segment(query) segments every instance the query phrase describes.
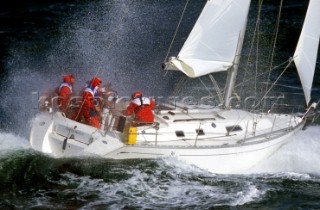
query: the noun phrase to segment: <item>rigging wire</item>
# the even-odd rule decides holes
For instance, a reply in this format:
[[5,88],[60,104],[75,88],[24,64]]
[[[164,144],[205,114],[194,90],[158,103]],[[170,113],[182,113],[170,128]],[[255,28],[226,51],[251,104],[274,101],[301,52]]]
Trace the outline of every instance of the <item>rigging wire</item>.
[[[240,83],[235,86],[235,88],[239,86],[244,86],[242,85],[251,81],[256,77],[254,76],[255,77],[251,77],[247,78]],[[275,70],[279,68],[283,65],[284,65],[289,62],[290,62],[290,60],[288,61],[287,59],[286,61],[274,67],[269,71],[271,71]],[[263,72],[258,75],[256,76],[258,77],[262,76],[270,72]]]
[[[221,92],[221,88],[220,88],[218,83],[215,79],[213,75],[214,74],[209,74],[209,77],[214,86],[214,87],[216,90],[217,95],[219,99],[220,104],[223,104],[223,97]],[[212,93],[211,95],[213,95]]]
[[[273,46],[271,56],[270,60],[271,58],[269,69],[270,70],[272,69],[273,63],[275,52],[275,51],[278,35],[280,22],[282,9],[283,1],[284,0],[281,0],[280,5],[280,6],[277,19],[275,32],[275,36],[273,40]],[[270,77],[270,73],[268,76],[268,81]]]
[[[261,16],[261,12],[263,1],[264,0],[259,0],[257,19],[256,26],[254,30],[253,37],[246,65],[245,72],[243,79],[243,81],[239,84],[234,87],[241,86],[241,92],[242,94],[244,90],[244,86],[247,82],[254,81],[254,92],[256,96],[257,90],[257,78],[267,74],[267,80],[266,93],[269,93],[272,88],[278,80],[279,78],[275,81],[270,89],[268,89],[271,72],[284,64],[288,62],[287,60],[283,63],[275,67],[272,67],[275,53],[276,43],[278,36],[282,6],[283,0],[281,0],[276,24],[275,35],[273,39],[271,54],[270,59],[269,57],[270,62],[269,64],[268,71],[259,74],[258,71],[259,50],[259,41],[260,41],[259,37],[260,25]],[[253,50],[253,46],[255,42],[256,43],[256,47],[255,68],[255,76],[250,78],[247,78],[248,72],[247,68],[249,65],[250,60]],[[255,107],[259,106],[261,103],[261,99],[256,106]],[[266,95],[265,95],[261,98],[263,99]],[[284,73],[282,72],[280,76]],[[287,66],[285,69],[288,68]]]
[[[278,35],[280,22],[282,9],[283,1],[284,0],[281,0],[278,14],[277,19],[275,31],[275,36],[273,40],[273,46],[271,55],[270,60],[270,64],[268,74],[268,76],[266,80],[268,82],[270,80],[271,72],[271,71],[273,64],[275,53],[275,51]],[[267,83],[266,90],[268,89],[268,85],[269,83]],[[263,109],[265,105],[264,103],[263,107]]]
[[180,27],[180,25],[184,16],[187,6],[189,2],[189,0],[187,0],[181,15],[177,26],[172,39],[170,44],[166,55],[164,61],[164,63],[167,59],[171,50],[172,46],[178,31]]
[[274,82],[271,86],[266,92],[257,104],[253,107],[251,111],[252,111],[258,107],[264,99],[266,96],[271,90],[282,76],[284,73],[286,71],[293,61],[293,58],[291,58],[290,57],[289,62],[281,73]]
[[256,99],[257,91],[257,79],[258,71],[259,65],[258,67],[259,61],[259,56],[260,34],[260,30],[261,14],[261,10],[263,2],[263,0],[259,0],[259,6],[257,22],[257,37],[256,48],[256,52],[255,69],[255,74],[256,76],[254,80],[254,94]]
[[182,12],[177,26],[172,39],[166,54],[165,58],[163,62],[164,63],[166,62],[172,47],[175,40],[177,34],[180,27],[180,25],[184,16],[185,12],[189,2],[189,0],[187,0],[183,10]]
[[[256,38],[258,37],[257,33],[259,21],[258,22],[259,18],[260,12],[258,12],[256,19],[257,20],[255,26],[252,37],[253,37],[250,44],[250,48],[247,61],[246,62],[244,70],[245,69],[243,80],[245,80],[246,76],[247,78],[249,64],[251,60],[252,56],[251,56],[253,52],[254,44],[256,42]],[[244,90],[244,86],[245,82],[243,81],[240,90],[242,96]],[[261,11],[263,5],[259,4],[258,9],[258,11]]]
[[188,77],[184,75],[182,75],[174,89],[172,93],[172,94],[169,95],[175,97],[181,90],[183,86],[187,83]]

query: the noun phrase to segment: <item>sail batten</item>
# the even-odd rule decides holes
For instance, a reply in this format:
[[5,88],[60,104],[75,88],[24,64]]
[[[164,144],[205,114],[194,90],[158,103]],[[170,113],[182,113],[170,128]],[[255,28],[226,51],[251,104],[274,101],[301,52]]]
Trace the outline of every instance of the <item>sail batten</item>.
[[239,35],[244,28],[249,10],[250,4],[250,0],[208,0],[204,8],[191,32],[178,55],[177,58],[171,59],[170,65],[181,71],[190,77],[197,77],[215,72],[226,71],[232,66],[234,61],[239,39]]
[[307,105],[309,104],[311,97],[311,93],[313,80],[317,57],[320,35],[320,15],[319,11],[320,5],[320,0],[310,0],[303,26],[295,53],[294,54],[294,61],[296,65],[299,74],[303,89]]

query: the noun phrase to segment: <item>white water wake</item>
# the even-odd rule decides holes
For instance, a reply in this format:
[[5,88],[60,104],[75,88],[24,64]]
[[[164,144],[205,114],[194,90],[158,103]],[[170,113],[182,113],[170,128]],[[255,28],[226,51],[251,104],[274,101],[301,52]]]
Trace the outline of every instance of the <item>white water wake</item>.
[[320,128],[319,124],[314,126],[310,126],[305,130],[298,132],[289,143],[285,145],[277,152],[273,155],[250,170],[251,173],[265,173],[288,172],[304,173],[315,174],[320,174],[320,165],[318,162],[320,159]]
[[[318,125],[308,126],[307,129],[299,132],[285,145],[279,150],[267,159],[259,163],[251,169],[244,174],[276,173],[285,173],[286,175],[299,176],[302,174],[313,174],[320,175],[320,165],[317,160],[320,160],[320,126]],[[192,171],[194,172],[203,171],[202,169],[198,169],[197,167],[188,165],[188,164],[173,158],[169,158],[167,159],[163,159],[165,163],[171,165],[175,165],[176,169],[178,168],[185,171]]]
[[0,133],[0,153],[4,153],[9,151],[16,150],[30,149],[31,147],[27,139],[18,135],[10,133]]

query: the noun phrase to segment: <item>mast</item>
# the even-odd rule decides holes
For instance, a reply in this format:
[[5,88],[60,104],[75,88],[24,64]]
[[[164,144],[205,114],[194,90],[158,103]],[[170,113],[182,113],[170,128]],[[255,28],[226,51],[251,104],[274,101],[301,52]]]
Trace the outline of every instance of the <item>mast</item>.
[[240,33],[239,35],[238,44],[236,52],[234,61],[232,67],[228,70],[228,74],[227,78],[225,95],[224,100],[224,105],[223,103],[224,108],[228,109],[232,108],[230,106],[230,100],[235,83],[240,61],[242,48],[243,42],[244,40],[247,23],[247,19],[246,17],[245,23],[243,29]]

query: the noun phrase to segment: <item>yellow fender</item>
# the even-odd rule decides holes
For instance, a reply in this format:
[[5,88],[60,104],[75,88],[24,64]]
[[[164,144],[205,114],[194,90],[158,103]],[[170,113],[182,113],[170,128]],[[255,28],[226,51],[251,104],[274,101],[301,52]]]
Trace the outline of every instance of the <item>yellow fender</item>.
[[137,127],[129,127],[128,138],[128,142],[126,143],[131,144],[136,144],[137,136]]

